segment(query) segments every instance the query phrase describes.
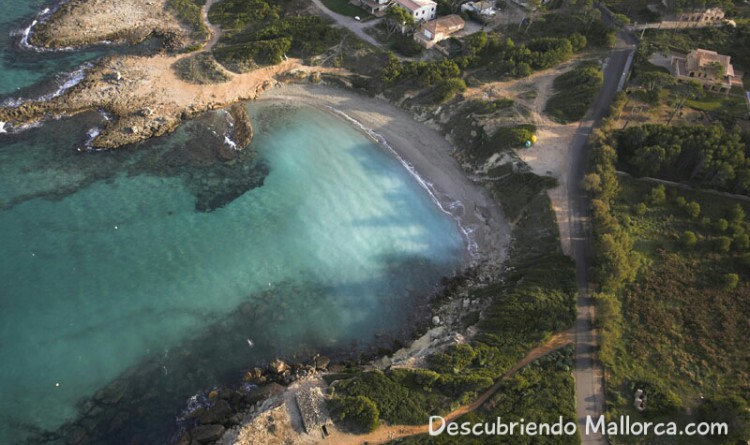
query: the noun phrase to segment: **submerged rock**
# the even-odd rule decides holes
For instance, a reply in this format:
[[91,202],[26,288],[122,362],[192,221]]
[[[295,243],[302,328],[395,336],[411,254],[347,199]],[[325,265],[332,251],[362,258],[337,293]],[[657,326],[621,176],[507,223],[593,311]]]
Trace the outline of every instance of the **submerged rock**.
[[206,444],[217,441],[221,438],[224,433],[226,429],[223,425],[211,424],[213,425],[207,425],[199,426],[190,431],[190,435],[193,441],[196,441],[201,444]]

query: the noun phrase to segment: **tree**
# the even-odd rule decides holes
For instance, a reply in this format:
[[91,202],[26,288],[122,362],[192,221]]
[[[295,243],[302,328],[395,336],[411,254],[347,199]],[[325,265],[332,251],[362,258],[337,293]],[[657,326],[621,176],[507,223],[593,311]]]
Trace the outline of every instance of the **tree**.
[[587,41],[586,37],[577,32],[570,35],[569,39],[573,47],[573,50],[576,52],[581,50],[587,46]]
[[731,250],[732,239],[728,237],[724,236],[717,238],[717,250],[721,253],[727,253]]
[[738,234],[734,235],[733,240],[733,244],[736,250],[740,251],[744,251],[750,248],[750,236],[744,234]]
[[402,66],[401,61],[392,53],[388,53],[388,61],[384,67],[381,71],[379,75],[381,80],[387,83],[394,83],[401,76],[402,70]]
[[732,209],[731,213],[732,221],[735,222],[740,222],[744,221],[745,217],[745,212],[743,208],[740,204],[735,204],[735,205]]
[[585,175],[581,183],[581,187],[585,190],[591,193],[601,193],[601,178],[598,174],[594,173],[590,173]]
[[664,184],[660,184],[650,190],[650,199],[651,203],[655,205],[659,205],[665,202],[666,198],[666,190]]
[[641,216],[645,215],[648,209],[647,205],[645,203],[641,202],[642,203],[637,204],[635,208],[635,214],[639,216]]
[[676,82],[674,77],[668,73],[657,71],[649,71],[638,75],[638,83],[646,88],[647,91],[652,92],[658,91],[667,86],[674,85]]
[[694,201],[690,201],[692,202],[687,203],[685,207],[686,212],[690,218],[695,220],[696,219],[700,216],[701,209],[700,204]]
[[733,273],[729,273],[724,275],[722,279],[723,283],[723,288],[726,290],[732,290],[737,287],[739,282],[739,278],[738,274]]
[[721,80],[724,76],[725,70],[722,64],[718,62],[710,62],[703,67],[706,71],[708,75],[717,80]]
[[370,399],[364,396],[358,395],[341,398],[336,397],[331,400],[331,412],[334,418],[338,421],[346,423],[357,432],[370,432],[376,429],[379,424],[379,411],[377,405]]
[[385,21],[388,37],[392,36],[397,31],[403,31],[414,26],[414,18],[406,9],[397,5],[389,7]]
[[717,230],[721,232],[725,232],[728,228],[729,224],[727,220],[723,218],[722,218],[717,221],[716,226]]
[[697,244],[697,238],[694,232],[690,231],[684,231],[680,239],[681,242],[685,247],[692,248]]

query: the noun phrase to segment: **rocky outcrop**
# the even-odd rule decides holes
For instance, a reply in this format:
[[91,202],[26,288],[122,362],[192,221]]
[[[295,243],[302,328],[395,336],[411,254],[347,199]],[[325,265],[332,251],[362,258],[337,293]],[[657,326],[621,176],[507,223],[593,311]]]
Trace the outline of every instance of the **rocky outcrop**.
[[210,425],[205,425],[199,426],[193,429],[190,433],[190,438],[195,441],[201,444],[206,444],[214,442],[221,438],[226,430],[224,426],[215,424]]
[[64,4],[33,28],[28,42],[36,47],[51,48],[81,47],[105,42],[123,43],[133,45],[140,43],[149,38],[154,37],[161,41],[163,48],[169,51],[179,50],[191,45],[189,30],[172,14],[166,10],[166,0],[151,0],[147,1],[131,0],[72,0]]
[[234,124],[233,139],[239,149],[242,149],[248,146],[251,142],[254,134],[252,125],[249,114],[245,106],[239,103],[236,103],[229,108],[228,111],[232,117]]

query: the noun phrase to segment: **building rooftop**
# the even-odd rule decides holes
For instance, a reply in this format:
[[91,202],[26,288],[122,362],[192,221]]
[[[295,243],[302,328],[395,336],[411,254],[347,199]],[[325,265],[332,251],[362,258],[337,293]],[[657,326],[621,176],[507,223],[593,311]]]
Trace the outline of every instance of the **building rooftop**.
[[447,33],[454,32],[462,28],[465,24],[464,20],[459,15],[453,14],[430,21],[423,25],[423,28],[429,31],[434,35],[442,33]]
[[437,6],[437,2],[430,0],[396,0],[396,2],[405,8],[412,12],[426,6]]
[[719,63],[724,69],[724,75],[734,77],[735,75],[733,67],[729,60],[731,60],[730,56],[717,54],[717,52],[703,49],[696,49],[687,54],[687,69],[691,71],[702,68],[711,63]]

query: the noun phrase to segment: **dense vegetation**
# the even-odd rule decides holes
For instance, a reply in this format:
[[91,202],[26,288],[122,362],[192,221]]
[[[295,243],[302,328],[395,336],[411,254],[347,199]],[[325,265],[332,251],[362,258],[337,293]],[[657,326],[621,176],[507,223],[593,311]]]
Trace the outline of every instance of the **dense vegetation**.
[[208,31],[203,22],[201,13],[201,9],[205,4],[207,0],[168,0],[166,5],[168,9],[174,13],[178,18],[192,29],[193,37],[197,42],[193,49],[197,49],[199,45],[198,42],[201,42],[208,37]]
[[513,78],[526,77],[534,71],[548,68],[567,60],[574,54],[574,49],[578,50],[582,48],[580,41],[577,36],[572,38],[578,43],[575,48],[570,38],[560,37],[541,37],[533,39],[526,43],[517,43],[509,38],[501,39],[498,34],[488,34],[484,32],[478,32],[467,37],[464,41],[464,48],[460,54],[455,57],[456,63],[464,69],[486,68],[491,75],[496,78]]
[[554,80],[555,93],[548,101],[544,111],[560,122],[567,123],[581,120],[597,96],[603,83],[603,74],[598,62],[586,62],[569,72],[561,75]]
[[614,139],[620,165],[637,175],[657,177],[677,181],[683,181],[704,187],[744,194],[750,193],[750,160],[745,156],[750,136],[742,134],[739,129],[725,130],[722,126],[714,125],[710,127],[685,126],[645,125],[626,129],[616,133]]
[[[504,422],[516,422],[522,419],[532,419],[536,422],[556,423],[561,415],[565,422],[575,420],[574,390],[575,386],[573,377],[570,371],[573,359],[573,347],[567,347],[559,351],[552,353],[531,363],[505,382],[501,389],[486,403],[475,412],[465,415],[455,421],[459,423],[466,422],[473,423],[492,422],[500,416]],[[453,436],[443,434],[436,437],[426,435],[416,436],[392,442],[403,445],[476,445],[489,443],[515,445],[521,443],[548,445],[573,445],[581,442],[576,435],[522,437],[518,435],[494,436],[489,441],[487,437]]]
[[225,0],[213,5],[209,12],[209,20],[221,26],[224,32],[219,44],[214,50],[215,57],[223,64],[236,71],[244,71],[260,65],[280,63],[286,53],[301,57],[309,57],[323,52],[340,41],[341,32],[331,27],[319,17],[302,15],[286,12],[273,0]]
[[[730,436],[706,438],[707,443],[733,444],[750,437],[750,418],[746,396],[750,387],[750,369],[746,360],[746,334],[750,329],[750,288],[747,284],[750,250],[749,225],[745,216],[750,206],[745,202],[688,190],[634,180],[620,180],[615,171],[618,155],[613,146],[622,134],[612,132],[605,123],[603,132],[597,134],[592,155],[592,167],[583,184],[592,194],[592,215],[594,223],[594,255],[595,275],[600,291],[596,296],[601,330],[600,357],[607,370],[608,411],[611,416],[629,415],[634,419],[686,422],[711,420],[729,422]],[[633,391],[643,388],[649,399],[645,413],[638,413],[631,406]],[[654,443],[655,438],[618,437],[613,443]],[[623,105],[622,97],[613,107],[613,114]]]
[[557,2],[552,2],[545,7],[552,10],[554,3],[565,3],[565,6],[547,14],[536,16],[528,26],[520,26],[516,24],[509,25],[505,28],[503,33],[518,41],[527,41],[535,38],[568,36],[575,48],[581,48],[586,46],[603,47],[610,47],[614,45],[616,40],[615,30],[604,23],[600,11],[593,0],[568,0]]

